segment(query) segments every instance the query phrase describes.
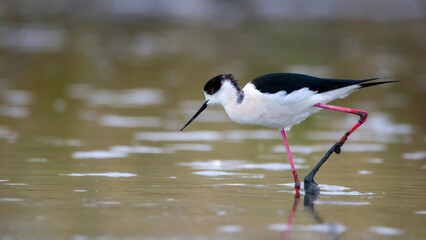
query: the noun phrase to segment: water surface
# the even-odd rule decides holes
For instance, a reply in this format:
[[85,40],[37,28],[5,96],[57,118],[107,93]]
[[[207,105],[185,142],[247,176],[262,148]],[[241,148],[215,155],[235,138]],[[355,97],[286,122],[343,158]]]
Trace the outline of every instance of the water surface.
[[[0,44],[0,206],[0,239],[382,239],[426,239],[426,182],[425,113],[422,109],[425,93],[424,22],[416,20],[389,22],[342,21],[296,22],[283,20],[243,21],[227,26],[219,25],[206,28],[194,25],[147,21],[78,20],[72,23],[62,19],[21,20],[2,18],[0,30],[19,40]],[[319,199],[312,199],[303,193],[295,198],[291,174],[279,130],[237,125],[232,123],[220,107],[210,107],[182,133],[178,131],[203,102],[202,86],[209,78],[223,72],[232,72],[243,84],[262,73],[292,71],[325,77],[360,78],[387,76],[402,82],[363,90],[333,104],[362,109],[369,111],[369,119],[345,144],[340,155],[333,155],[316,176],[323,192]],[[291,129],[288,135],[299,176],[303,177],[343,133],[357,121],[357,117],[323,110]],[[36,36],[33,42],[23,41]]]

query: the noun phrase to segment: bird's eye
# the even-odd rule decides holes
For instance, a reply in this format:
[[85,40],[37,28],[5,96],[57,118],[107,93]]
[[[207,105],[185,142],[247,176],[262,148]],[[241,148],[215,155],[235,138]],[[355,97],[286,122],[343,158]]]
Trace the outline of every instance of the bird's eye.
[[212,93],[213,95],[213,89],[211,88],[207,90],[207,94],[211,95]]

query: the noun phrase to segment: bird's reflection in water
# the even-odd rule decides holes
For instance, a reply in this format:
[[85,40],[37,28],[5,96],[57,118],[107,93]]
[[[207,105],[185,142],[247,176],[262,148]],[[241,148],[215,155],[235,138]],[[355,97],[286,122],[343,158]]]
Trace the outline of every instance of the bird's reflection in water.
[[[314,207],[314,202],[319,198],[319,194],[315,194],[305,193],[304,198],[304,203],[303,201],[304,208],[313,218],[318,225],[318,228],[302,229],[304,227],[296,228],[301,231],[307,230],[305,231],[320,231],[325,233],[329,235],[333,239],[340,239],[340,235],[345,230],[342,230],[342,225],[338,223],[329,222],[325,222],[320,216]],[[296,192],[294,199],[293,207],[288,217],[287,221],[287,225],[286,229],[282,233],[282,239],[290,239],[291,232],[294,228],[293,225],[293,221],[297,211],[300,200],[300,195]]]

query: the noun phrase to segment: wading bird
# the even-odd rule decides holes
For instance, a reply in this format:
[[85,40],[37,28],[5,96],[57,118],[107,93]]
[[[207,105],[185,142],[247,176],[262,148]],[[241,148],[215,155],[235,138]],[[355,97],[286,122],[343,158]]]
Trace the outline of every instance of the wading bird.
[[319,194],[318,184],[313,179],[317,171],[333,152],[340,153],[341,147],[352,133],[367,120],[367,112],[360,110],[329,105],[325,104],[338,98],[343,98],[361,88],[392,82],[388,81],[369,82],[380,78],[374,78],[359,80],[328,79],[293,73],[274,73],[258,77],[250,82],[242,89],[232,74],[221,74],[209,80],[204,87],[205,102],[195,114],[184,126],[181,131],[187,126],[209,105],[222,105],[232,121],[244,125],[256,125],[280,129],[284,144],[293,173],[296,192],[300,190],[300,184],[287,140],[286,133],[292,126],[299,123],[314,113],[322,109],[344,112],[358,115],[360,119],[352,128],[347,131],[339,141],[335,143],[319,162],[304,179],[304,187],[306,192]]

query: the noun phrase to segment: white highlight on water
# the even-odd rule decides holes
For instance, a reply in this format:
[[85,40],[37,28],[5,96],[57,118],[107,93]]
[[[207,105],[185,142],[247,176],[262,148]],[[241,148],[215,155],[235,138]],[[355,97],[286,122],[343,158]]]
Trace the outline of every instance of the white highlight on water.
[[422,210],[418,211],[414,211],[415,215],[416,214],[426,215],[426,210]]
[[12,131],[8,126],[4,126],[0,125],[0,139],[2,139],[6,140],[10,143],[14,143],[19,137],[19,133]]
[[160,126],[160,118],[156,117],[141,117],[131,116],[109,115],[104,115],[99,117],[99,121],[100,125],[109,127],[126,128],[152,127],[156,127]]
[[383,226],[373,226],[369,228],[369,231],[380,235],[400,235],[404,233],[405,232],[399,229]]
[[270,224],[268,227],[269,230],[278,231],[282,232],[291,229],[295,231],[307,231],[320,232],[329,233],[331,232],[337,234],[337,235],[342,233],[346,231],[346,227],[340,223],[326,222],[321,224],[307,225],[297,225],[289,226],[288,224],[282,223]]
[[75,152],[72,154],[72,158],[77,159],[98,159],[119,158],[124,158],[128,156],[128,154],[136,154],[140,153],[149,154],[166,154],[174,152],[172,149],[154,147],[146,146],[130,146],[120,145],[118,146],[114,146],[110,147],[109,151],[105,150],[101,150],[85,151]]
[[408,153],[404,153],[403,156],[404,159],[415,160],[421,160],[425,158],[426,158],[426,151],[417,151],[419,152]]
[[314,202],[316,203],[314,204],[325,205],[329,205],[346,206],[363,206],[368,205],[371,203],[369,202],[361,202],[343,201],[324,201],[318,200]]
[[[370,195],[374,195],[376,194],[371,192],[363,193],[356,191],[345,191],[351,189],[343,186],[320,184],[319,185],[321,191],[321,195],[340,196],[361,196]],[[294,188],[294,183],[287,183],[285,184],[276,184],[279,185],[286,186],[290,188]],[[301,182],[301,189],[304,189],[304,184],[305,183]],[[289,192],[284,190],[282,191],[278,191],[281,192]],[[304,191],[302,191],[301,194],[304,194]]]
[[168,148],[179,151],[204,151],[202,152],[212,151],[213,149],[212,145],[210,144],[170,144],[172,145],[168,145]]
[[25,106],[30,105],[34,102],[34,96],[32,92],[21,90],[5,90],[0,93],[2,96],[4,103],[11,105]]
[[[346,144],[342,146],[342,151],[349,152],[364,152],[368,151],[371,152],[380,151],[384,151],[385,149],[385,145],[381,144],[362,144],[346,143]],[[294,153],[298,153],[307,155],[312,153],[315,152],[324,152],[328,150],[329,150],[332,145],[328,144],[326,145],[295,145],[291,146],[291,152]],[[285,152],[285,147],[282,145],[278,145],[273,148],[274,153],[275,152]]]
[[27,118],[30,114],[29,110],[25,107],[19,106],[14,106],[0,105],[0,116],[10,117],[11,118],[22,119]]
[[371,158],[364,160],[369,163],[378,164],[380,164],[384,162],[384,160],[380,158]]
[[218,227],[217,231],[219,232],[228,233],[234,233],[241,232],[243,228],[241,226],[237,225],[226,225]]
[[137,176],[137,174],[127,173],[113,172],[110,172],[106,173],[75,173],[65,174],[61,174],[59,175],[68,176],[73,176],[77,177],[86,176],[96,176],[111,177],[115,178],[116,177],[133,177]]
[[0,198],[0,201],[7,202],[20,202],[24,200],[20,198],[19,198]]
[[77,159],[90,159],[88,158],[97,159],[116,158],[123,158],[127,157],[127,153],[123,152],[104,151],[102,150],[96,150],[92,151],[80,152],[75,152],[72,154],[72,158]]
[[[182,166],[187,166],[193,169],[202,170],[233,170],[254,169],[259,169],[273,171],[291,170],[291,165],[284,163],[261,163],[257,164],[253,163],[243,160],[212,160],[208,161],[198,161],[182,163],[178,163],[177,165]],[[295,167],[299,169],[308,167],[304,165],[300,165],[296,164]]]

